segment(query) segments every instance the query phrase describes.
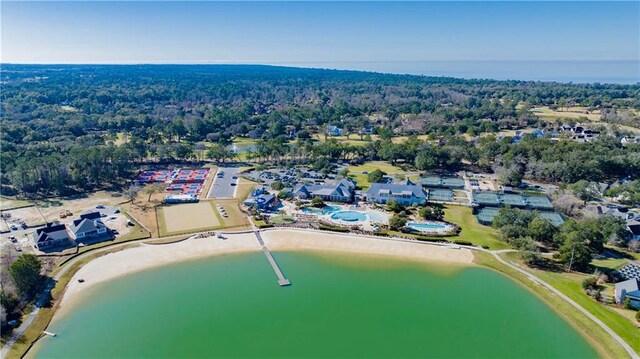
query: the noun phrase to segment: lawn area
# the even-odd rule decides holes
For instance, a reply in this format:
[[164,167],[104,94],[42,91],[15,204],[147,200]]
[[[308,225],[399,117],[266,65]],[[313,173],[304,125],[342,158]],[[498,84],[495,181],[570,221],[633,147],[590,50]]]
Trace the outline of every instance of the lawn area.
[[596,110],[591,113],[587,113],[586,108],[580,107],[571,107],[567,109],[562,108],[562,111],[550,109],[547,105],[542,107],[537,107],[531,108],[531,112],[532,112],[537,116],[543,119],[548,120],[552,120],[564,118],[574,119],[578,119],[582,117],[585,117],[591,121],[599,121],[601,117],[600,112]]
[[496,250],[510,248],[507,244],[499,240],[495,229],[487,226],[481,225],[473,214],[471,208],[465,206],[445,205],[445,221],[457,224],[462,230],[459,236],[454,238],[457,240],[467,241],[479,246],[486,246],[492,250]]
[[[348,137],[346,136],[327,136],[326,139],[334,139],[341,143],[358,146],[363,146],[369,143],[378,139],[378,135],[371,135],[371,141],[367,141],[363,139],[360,139],[360,135],[353,134]],[[325,136],[318,134],[314,134],[311,139],[321,142],[325,142]]]
[[364,174],[361,172],[367,172],[369,173],[377,169],[379,169],[389,175],[394,175],[398,174],[403,175],[409,175],[406,177],[413,179],[418,176],[418,172],[408,172],[385,161],[372,161],[356,166],[348,166],[349,173],[349,177],[354,179],[357,183],[357,185],[363,189],[368,189],[371,183],[368,180],[368,174]]
[[595,259],[591,261],[593,262],[591,262],[594,266],[604,268],[617,270],[629,263],[628,259],[622,258],[608,258],[606,259],[601,259],[603,260]]
[[[587,317],[561,298],[554,294],[544,287],[536,284],[523,275],[499,262],[490,254],[476,251],[474,254],[476,263],[499,271],[517,281],[544,301],[561,316],[564,318],[596,348],[601,356],[607,358],[628,358],[626,351],[607,333],[603,329],[596,325]],[[640,341],[637,341],[637,329],[633,328],[635,333],[626,333],[633,335],[630,337],[626,337],[613,328],[637,351]],[[600,305],[588,299],[592,305],[600,306]],[[507,253],[513,257],[517,254],[512,253]],[[591,307],[583,306],[590,311]],[[550,285],[557,286],[553,283],[549,282]],[[564,292],[562,288],[555,287]],[[630,322],[625,322],[632,326]],[[622,326],[627,326],[622,322]],[[565,294],[571,297],[567,292]]]
[[207,231],[217,229],[224,226],[223,220],[219,212],[216,207],[216,202],[211,200],[193,203],[157,207],[156,211],[158,218],[159,232],[160,236],[168,236],[199,232]]
[[31,202],[24,200],[20,200],[12,199],[4,197],[0,197],[0,210],[6,210],[28,206],[33,204]]
[[281,224],[291,223],[295,220],[293,217],[289,216],[272,216],[270,219],[271,224],[272,223]]
[[258,140],[254,139],[245,137],[235,137],[232,142],[238,145],[247,145],[256,144]]
[[[528,271],[533,273],[569,297],[598,318],[624,339],[636,352],[640,352],[639,330],[630,320],[615,311],[617,310],[597,302],[584,293],[581,284],[589,275],[580,273],[554,272],[535,269],[525,267]],[[513,263],[517,263],[519,260],[516,253],[506,253],[503,257]],[[589,331],[594,330],[596,326],[592,323],[587,323],[581,328],[589,328]]]

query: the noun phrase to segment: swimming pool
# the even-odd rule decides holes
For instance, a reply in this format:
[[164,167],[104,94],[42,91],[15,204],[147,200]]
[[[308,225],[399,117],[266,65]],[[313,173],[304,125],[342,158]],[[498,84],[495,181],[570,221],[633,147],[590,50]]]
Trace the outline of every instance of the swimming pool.
[[328,206],[326,206],[321,208],[311,207],[305,207],[301,209],[302,212],[308,214],[327,215],[341,210],[343,208],[339,206],[326,205]]
[[432,222],[408,222],[406,227],[422,232],[445,232],[450,230],[454,227],[451,225],[446,223]]
[[367,220],[367,215],[361,212],[346,210],[348,211],[339,211],[332,214],[330,218],[334,220],[352,223],[355,222],[363,222]]

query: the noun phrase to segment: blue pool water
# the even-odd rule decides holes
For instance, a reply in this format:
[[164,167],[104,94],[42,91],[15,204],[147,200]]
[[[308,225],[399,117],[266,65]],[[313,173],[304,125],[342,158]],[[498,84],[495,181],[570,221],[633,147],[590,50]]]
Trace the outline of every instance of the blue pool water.
[[363,213],[354,211],[340,211],[336,212],[331,215],[331,219],[335,220],[339,220],[347,222],[363,222],[367,220],[367,216]]
[[447,229],[447,228],[451,226],[449,224],[441,223],[430,223],[412,222],[408,222],[406,226],[420,231],[439,231]]
[[338,206],[332,206],[328,205],[326,206],[321,208],[309,207],[305,207],[300,210],[304,213],[323,215],[330,214],[341,210],[342,208]]

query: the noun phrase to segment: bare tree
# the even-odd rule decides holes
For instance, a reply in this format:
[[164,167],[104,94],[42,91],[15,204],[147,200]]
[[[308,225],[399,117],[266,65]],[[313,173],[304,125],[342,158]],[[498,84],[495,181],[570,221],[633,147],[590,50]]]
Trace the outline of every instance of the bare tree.
[[156,184],[151,184],[144,187],[143,192],[144,193],[148,195],[148,202],[150,202],[151,198],[152,195],[164,191],[164,184],[160,183],[154,183]]

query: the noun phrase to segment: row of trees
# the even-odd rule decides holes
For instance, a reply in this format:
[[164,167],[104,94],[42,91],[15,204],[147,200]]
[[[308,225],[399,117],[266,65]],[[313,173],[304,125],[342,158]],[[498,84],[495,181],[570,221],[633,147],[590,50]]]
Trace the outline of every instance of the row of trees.
[[531,265],[539,265],[543,262],[540,254],[539,245],[556,251],[554,258],[571,270],[588,270],[593,255],[601,253],[606,243],[621,246],[625,244],[628,239],[628,235],[625,221],[617,217],[607,216],[596,219],[568,220],[559,227],[554,227],[551,223],[534,212],[530,212],[517,209],[505,208],[493,219],[493,226],[498,229],[502,239],[520,250],[525,262]]

